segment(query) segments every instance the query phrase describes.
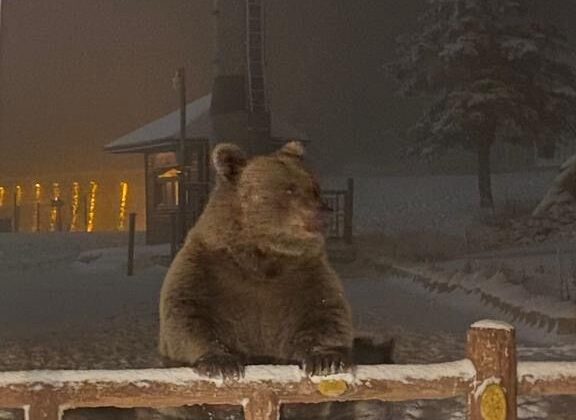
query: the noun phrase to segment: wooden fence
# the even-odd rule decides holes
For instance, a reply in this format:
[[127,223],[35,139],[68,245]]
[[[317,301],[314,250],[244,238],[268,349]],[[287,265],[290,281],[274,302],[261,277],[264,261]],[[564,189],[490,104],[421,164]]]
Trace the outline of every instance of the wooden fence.
[[467,359],[453,362],[423,365],[392,365],[358,366],[354,373],[308,378],[297,366],[248,366],[245,377],[238,381],[224,381],[199,376],[190,368],[107,371],[29,371],[0,373],[0,408],[24,408],[27,420],[59,420],[66,409],[85,407],[173,407],[194,404],[228,404],[242,406],[246,420],[278,420],[281,403],[316,403],[330,401],[372,400],[399,401],[422,399],[441,399],[467,395],[469,420],[516,420],[516,395],[576,395],[576,362],[516,362],[515,330],[507,324],[495,321],[481,321],[472,325],[468,333]]

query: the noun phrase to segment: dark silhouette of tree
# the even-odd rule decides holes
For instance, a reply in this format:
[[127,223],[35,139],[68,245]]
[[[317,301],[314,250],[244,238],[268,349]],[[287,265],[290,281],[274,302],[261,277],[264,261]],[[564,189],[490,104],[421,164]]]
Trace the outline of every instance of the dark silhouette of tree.
[[430,101],[424,113],[409,132],[415,143],[413,151],[422,156],[440,154],[448,148],[461,147],[477,151],[478,183],[481,207],[493,207],[491,183],[490,152],[495,141],[506,141],[553,152],[553,145],[571,131],[576,115],[576,74],[570,62],[572,51],[565,35],[552,24],[539,21],[533,6],[538,0],[429,0],[428,8],[420,18],[419,31],[398,40],[399,58],[389,65],[390,73],[399,81],[403,95],[427,97]]

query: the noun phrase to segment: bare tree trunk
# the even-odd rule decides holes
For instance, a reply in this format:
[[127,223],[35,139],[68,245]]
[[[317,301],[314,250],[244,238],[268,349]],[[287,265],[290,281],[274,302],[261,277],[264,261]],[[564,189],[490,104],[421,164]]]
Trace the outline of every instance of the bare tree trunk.
[[[494,205],[493,200],[491,182],[491,175],[490,156],[491,146],[493,138],[489,138],[490,134],[487,133],[479,139],[478,146],[478,185],[480,197],[480,204],[481,208],[493,208]],[[492,136],[494,135],[492,131]]]

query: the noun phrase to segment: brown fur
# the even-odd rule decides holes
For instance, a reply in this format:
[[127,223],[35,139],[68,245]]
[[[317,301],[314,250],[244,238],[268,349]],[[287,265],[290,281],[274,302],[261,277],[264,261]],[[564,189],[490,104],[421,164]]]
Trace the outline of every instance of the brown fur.
[[337,276],[328,263],[322,235],[317,229],[321,206],[317,183],[302,163],[302,145],[293,142],[271,155],[257,157],[247,160],[240,149],[230,144],[218,145],[213,152],[213,162],[219,178],[202,215],[190,233],[167,273],[161,292],[160,307],[160,353],[167,359],[178,364],[190,365],[206,375],[240,376],[246,363],[300,363],[311,373],[327,373],[341,370],[348,364],[353,337],[350,311]]

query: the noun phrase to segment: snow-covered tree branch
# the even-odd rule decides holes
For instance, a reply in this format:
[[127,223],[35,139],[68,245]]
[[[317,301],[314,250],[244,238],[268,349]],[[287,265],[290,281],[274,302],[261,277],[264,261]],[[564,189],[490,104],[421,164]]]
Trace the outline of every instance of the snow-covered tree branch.
[[399,84],[401,93],[407,96],[421,96],[431,99],[426,110],[409,132],[415,142],[414,153],[424,156],[440,154],[448,148],[459,147],[475,150],[478,156],[478,180],[481,207],[493,206],[490,176],[490,149],[496,141],[519,143],[529,147],[548,148],[570,131],[576,118],[576,73],[571,59],[572,49],[563,33],[553,25],[539,21],[532,7],[538,0],[532,2],[512,0],[429,0],[427,10],[420,18],[420,31],[403,37],[398,42],[398,59],[387,67]]

